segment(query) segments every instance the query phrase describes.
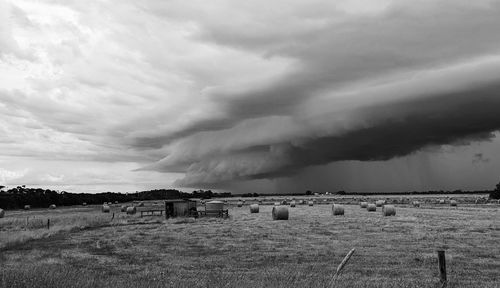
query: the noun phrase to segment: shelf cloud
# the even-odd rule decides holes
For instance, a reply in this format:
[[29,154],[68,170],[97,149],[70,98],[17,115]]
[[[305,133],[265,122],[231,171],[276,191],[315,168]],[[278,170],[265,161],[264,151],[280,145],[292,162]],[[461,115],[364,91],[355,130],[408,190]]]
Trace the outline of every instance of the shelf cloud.
[[[116,175],[122,171],[129,181],[171,184],[176,187],[231,187],[237,181],[257,181],[290,178],[312,167],[349,161],[374,162],[409,157],[426,149],[446,145],[459,147],[494,141],[500,126],[500,49],[500,1],[369,1],[265,1],[154,1],[89,2],[45,0],[37,2],[0,0],[0,122],[2,161],[9,163],[16,157],[46,162],[48,171],[23,173],[23,181],[61,183],[73,179],[60,168],[86,161]],[[6,184],[15,182],[13,175],[24,168],[9,169],[1,166]],[[486,161],[476,152],[467,158],[485,165],[496,165],[494,157]],[[83,176],[90,184],[95,176]]]

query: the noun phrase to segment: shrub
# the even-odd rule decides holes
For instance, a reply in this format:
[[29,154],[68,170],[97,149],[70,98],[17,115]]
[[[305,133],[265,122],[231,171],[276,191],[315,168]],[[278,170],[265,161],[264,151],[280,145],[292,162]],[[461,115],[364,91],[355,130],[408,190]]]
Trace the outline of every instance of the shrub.
[[500,184],[499,182],[496,186],[496,189],[491,192],[490,193],[489,198],[492,199],[500,199]]

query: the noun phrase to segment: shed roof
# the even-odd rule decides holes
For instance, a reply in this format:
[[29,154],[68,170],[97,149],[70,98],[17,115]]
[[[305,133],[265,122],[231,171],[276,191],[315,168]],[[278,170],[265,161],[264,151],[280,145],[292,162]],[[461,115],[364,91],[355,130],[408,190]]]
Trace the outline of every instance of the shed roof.
[[165,203],[173,203],[188,202],[196,202],[196,201],[188,199],[169,199],[165,200]]

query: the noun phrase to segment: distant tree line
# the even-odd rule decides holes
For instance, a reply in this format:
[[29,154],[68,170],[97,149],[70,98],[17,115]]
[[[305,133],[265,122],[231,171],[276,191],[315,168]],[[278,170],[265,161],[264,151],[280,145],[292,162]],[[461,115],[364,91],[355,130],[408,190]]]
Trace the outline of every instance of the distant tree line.
[[491,190],[477,190],[473,191],[455,190],[431,190],[427,191],[412,191],[390,192],[376,192],[378,191],[370,192],[350,192],[340,191],[336,193],[332,193],[334,194],[343,195],[361,195],[365,196],[370,195],[392,195],[396,194],[417,195],[424,195],[447,194],[487,194],[491,192]]
[[0,186],[0,208],[5,209],[18,209],[23,208],[26,204],[34,208],[46,208],[52,204],[58,206],[81,205],[84,203],[89,204],[101,204],[105,202],[124,202],[150,200],[177,199],[184,198],[196,198],[209,199],[213,197],[232,197],[231,193],[218,193],[210,191],[199,190],[188,193],[173,189],[160,189],[131,193],[126,193],[106,192],[93,194],[91,193],[72,193],[64,191],[57,191],[39,188],[27,188],[24,186],[19,186],[4,191],[5,186]]
[[[244,193],[246,194],[242,194],[238,196],[248,198],[253,197],[255,198],[261,196],[257,193]],[[268,195],[267,193],[266,195]]]
[[500,184],[499,182],[496,186],[495,190],[493,190],[490,194],[490,198],[493,199],[500,199]]

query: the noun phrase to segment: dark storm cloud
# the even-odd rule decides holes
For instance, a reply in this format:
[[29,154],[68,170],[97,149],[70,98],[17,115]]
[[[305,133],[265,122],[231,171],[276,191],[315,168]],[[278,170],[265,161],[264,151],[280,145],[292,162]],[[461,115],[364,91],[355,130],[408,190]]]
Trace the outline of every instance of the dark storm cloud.
[[481,141],[488,140],[494,137],[492,132],[500,129],[500,114],[497,109],[500,105],[500,84],[475,88],[464,91],[437,96],[426,99],[419,99],[364,109],[360,113],[373,121],[371,126],[339,135],[314,139],[301,145],[291,145],[287,152],[292,163],[288,166],[290,170],[301,167],[328,163],[333,161],[350,160],[370,161],[379,160],[386,160],[400,156],[404,156],[428,146],[448,144],[464,145],[469,141]]
[[[176,182],[180,185],[215,185],[243,179],[256,179],[289,176],[305,167],[347,160],[373,161],[405,156],[428,146],[458,145],[491,139],[492,133],[500,128],[500,117],[494,107],[500,107],[498,91],[500,80],[495,74],[499,71],[498,58],[500,39],[495,36],[500,25],[500,3],[491,2],[474,5],[464,2],[437,3],[426,2],[417,4],[408,3],[391,5],[387,8],[372,14],[345,14],[326,4],[324,8],[332,13],[323,13],[311,26],[310,18],[298,13],[291,18],[284,17],[280,23],[259,18],[264,27],[261,34],[241,26],[247,21],[236,21],[234,26],[228,29],[210,17],[200,17],[192,20],[198,23],[200,39],[228,47],[259,53],[265,57],[290,59],[292,69],[273,80],[253,86],[215,86],[207,92],[207,97],[220,113],[216,116],[190,122],[188,126],[177,132],[134,139],[136,146],[166,147],[167,155],[164,159],[145,168],[166,172],[186,172],[186,177]],[[297,25],[303,23],[303,29],[287,31],[287,25]],[[198,15],[196,8],[190,8],[189,12]]]
[[[308,166],[324,164],[336,161],[351,160],[369,161],[384,160],[407,155],[426,147],[446,144],[459,145],[466,145],[470,142],[490,140],[493,136],[492,132],[500,129],[500,114],[497,109],[500,105],[500,83],[483,87],[470,88],[464,91],[433,96],[423,99],[417,99],[376,106],[357,110],[355,114],[366,119],[370,119],[369,124],[364,127],[336,135],[304,139],[299,141],[285,142],[269,146],[266,153],[259,155],[252,155],[251,163],[245,163],[245,167],[259,167],[252,172],[242,171],[228,163],[212,159],[208,161],[202,160],[191,166],[185,179],[177,182],[182,185],[210,184],[237,179],[256,179],[289,176]],[[222,162],[231,172],[230,176],[217,168]]]

